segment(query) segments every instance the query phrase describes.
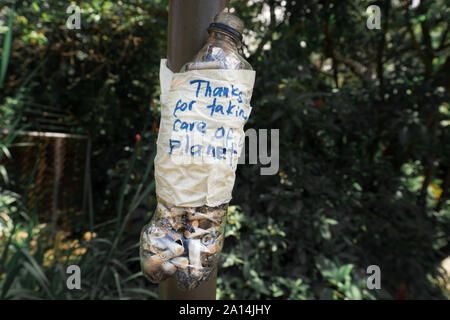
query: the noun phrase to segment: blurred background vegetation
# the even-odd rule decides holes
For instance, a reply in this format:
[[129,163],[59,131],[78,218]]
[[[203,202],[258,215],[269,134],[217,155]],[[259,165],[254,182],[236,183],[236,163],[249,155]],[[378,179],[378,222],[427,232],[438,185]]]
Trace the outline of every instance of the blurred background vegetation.
[[[246,128],[280,128],[280,172],[275,176],[260,176],[260,165],[241,165],[238,169],[218,279],[218,299],[447,299],[450,295],[450,210],[449,206],[450,128],[449,92],[450,86],[450,10],[445,0],[422,1],[418,8],[409,8],[411,1],[255,0],[231,2],[231,7],[247,24],[243,53],[257,72],[252,114]],[[130,299],[157,298],[157,287],[146,281],[140,272],[138,246],[140,228],[151,218],[155,205],[153,165],[159,121],[159,62],[166,54],[168,2],[145,0],[109,1],[3,0],[0,6],[0,299]],[[66,267],[72,263],[81,266],[82,290],[66,289]],[[366,290],[366,267],[377,264],[382,271],[381,290]],[[66,29],[66,9],[71,3],[81,7],[81,30]],[[366,8],[372,4],[381,6],[381,29],[368,30]],[[69,139],[29,136],[32,131],[70,133]]]

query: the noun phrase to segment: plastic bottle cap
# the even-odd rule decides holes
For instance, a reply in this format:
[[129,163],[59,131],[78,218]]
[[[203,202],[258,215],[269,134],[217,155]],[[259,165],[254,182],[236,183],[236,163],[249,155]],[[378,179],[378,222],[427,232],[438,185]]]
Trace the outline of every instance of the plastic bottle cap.
[[234,29],[241,34],[242,34],[244,28],[244,24],[242,20],[236,16],[230,13],[226,12],[223,11],[216,15],[214,22],[223,24]]
[[237,39],[242,40],[242,33],[244,28],[244,24],[243,21],[236,16],[230,13],[223,11],[216,15],[214,22],[209,26],[219,28],[225,30],[234,35]]

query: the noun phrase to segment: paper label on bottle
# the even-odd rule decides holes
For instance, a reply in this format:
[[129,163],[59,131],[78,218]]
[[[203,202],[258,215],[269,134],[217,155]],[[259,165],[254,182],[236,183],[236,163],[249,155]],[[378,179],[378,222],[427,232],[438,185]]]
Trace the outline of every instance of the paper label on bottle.
[[160,71],[161,91],[161,119],[157,144],[157,154],[155,160],[155,176],[157,196],[169,204],[182,207],[217,206],[230,201],[235,178],[235,172],[245,137],[243,128],[251,112],[250,102],[255,78],[255,70],[224,70],[220,69],[194,70],[183,73],[173,73],[166,67],[166,59],[162,59]]

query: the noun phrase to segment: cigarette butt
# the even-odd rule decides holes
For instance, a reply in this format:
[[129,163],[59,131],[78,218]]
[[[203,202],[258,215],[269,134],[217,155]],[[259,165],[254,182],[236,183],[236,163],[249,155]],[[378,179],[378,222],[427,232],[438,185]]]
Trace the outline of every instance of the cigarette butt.
[[161,266],[162,271],[168,275],[171,275],[175,273],[177,269],[175,265],[167,261],[165,261]]
[[184,253],[184,247],[179,245],[177,247],[173,248],[173,250],[174,256],[178,256]]
[[196,239],[194,239],[189,241],[189,258],[191,274],[197,277],[201,275],[202,264],[201,263],[200,246],[201,248],[200,240]]
[[155,251],[158,252],[162,250],[165,250],[167,247],[166,243],[163,240],[165,239],[162,237],[149,236],[149,245],[151,249],[151,251]]
[[147,274],[151,276],[156,274],[160,270],[161,266],[164,261],[162,258],[156,255],[153,255],[143,260],[142,265],[143,271]]
[[214,254],[221,250],[222,241],[223,239],[223,235],[220,235],[216,240],[211,242],[209,245],[205,246],[202,252],[210,254]]
[[213,243],[212,243],[203,247],[202,250],[202,252],[207,254],[210,255],[215,254],[217,252],[218,248],[216,242],[215,242]]
[[176,256],[174,254],[171,250],[166,250],[160,253],[159,254],[160,257],[164,259],[170,259]]
[[178,256],[182,254],[184,252],[184,248],[183,245],[179,244],[175,241],[172,240],[168,238],[164,238],[163,241],[165,245],[165,248],[169,249],[174,255],[174,256]]
[[193,221],[189,224],[195,228],[196,228],[200,225],[199,224],[198,220],[191,220]]
[[183,270],[187,268],[189,262],[188,258],[184,257],[176,257],[171,260],[172,264],[173,264],[180,269],[182,269]]
[[188,220],[199,220],[210,219],[207,215],[199,212],[195,212],[193,213],[188,213]]
[[206,234],[211,233],[209,231],[204,229],[198,228],[194,228],[195,231],[191,233],[192,232],[186,231],[185,233],[185,237],[190,238],[195,238],[200,237]]

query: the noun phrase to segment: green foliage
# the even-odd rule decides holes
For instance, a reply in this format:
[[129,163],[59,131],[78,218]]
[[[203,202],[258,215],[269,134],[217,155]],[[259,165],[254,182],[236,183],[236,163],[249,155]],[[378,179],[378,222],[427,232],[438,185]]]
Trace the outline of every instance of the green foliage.
[[[373,293],[361,292],[361,282],[369,265],[378,264],[382,271],[382,298],[395,298],[402,285],[406,285],[410,298],[441,297],[440,288],[429,282],[429,278],[439,278],[438,265],[449,254],[448,195],[449,130],[447,109],[449,94],[445,73],[448,73],[449,49],[445,37],[449,12],[442,0],[424,4],[416,11],[405,13],[405,8],[389,8],[389,24],[379,31],[369,31],[361,15],[366,5],[340,1],[328,1],[328,9],[322,1],[287,2],[285,19],[272,25],[264,24],[264,34],[272,32],[272,37],[260,37],[270,49],[259,46],[249,57],[257,73],[257,81],[252,99],[254,108],[248,126],[255,128],[280,128],[280,176],[260,177],[258,166],[243,166],[239,168],[234,198],[250,221],[273,221],[284,227],[286,248],[278,247],[276,258],[270,256],[253,264],[266,273],[301,279],[310,286],[309,293],[316,298],[330,297],[330,289],[338,290],[340,298],[372,298]],[[336,261],[335,271],[351,265],[355,278],[350,282],[330,281],[337,273],[324,273],[320,268],[322,259]],[[243,3],[238,9],[249,25],[263,5],[276,9],[282,5],[277,1],[267,1],[248,9]],[[427,31],[431,34],[428,57],[411,44],[415,41],[427,41]],[[413,19],[427,11],[427,25]],[[258,247],[259,243],[255,235],[249,246]],[[235,271],[236,277],[245,274],[242,269]],[[407,28],[410,23],[413,29],[414,39]],[[278,261],[276,269],[270,264],[273,260]]]
[[3,85],[3,84],[5,77],[9,59],[11,48],[12,31],[12,27],[14,16],[14,7],[12,7],[9,14],[8,23],[6,34],[4,38],[0,68],[0,89]]
[[[82,241],[67,239],[63,231],[55,233],[45,224],[40,223],[37,212],[28,212],[19,195],[4,190],[0,191],[0,246],[2,250],[0,256],[0,299],[141,299],[157,297],[154,288],[147,289],[139,266],[139,238],[134,235],[130,237],[124,232],[128,223],[138,207],[142,207],[141,203],[154,189],[154,184],[151,180],[150,175],[153,162],[147,162],[144,178],[129,202],[121,201],[115,221],[115,228],[97,226],[96,230],[105,237],[96,237],[93,232],[86,233],[90,237]],[[73,264],[78,265],[81,271],[81,290],[70,291],[66,286],[67,276],[66,267]],[[138,154],[134,151],[128,172],[124,177],[123,187],[129,180]],[[124,200],[126,194],[122,192]]]
[[221,277],[218,282],[218,298],[231,299],[252,299],[275,298],[302,299],[312,298],[308,293],[308,285],[303,283],[302,278],[295,278],[294,274],[288,274],[292,267],[283,268],[281,261],[282,255],[287,246],[286,234],[283,230],[284,226],[277,223],[272,219],[267,220],[264,216],[251,218],[246,215],[237,207],[231,206],[228,212],[225,247],[222,256],[221,270],[219,274]]

